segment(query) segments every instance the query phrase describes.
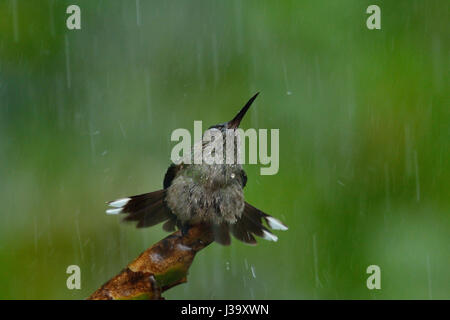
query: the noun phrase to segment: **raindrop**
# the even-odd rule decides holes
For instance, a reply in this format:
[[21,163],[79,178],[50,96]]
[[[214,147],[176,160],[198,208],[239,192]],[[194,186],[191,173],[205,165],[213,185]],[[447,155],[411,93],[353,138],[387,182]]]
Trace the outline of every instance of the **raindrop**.
[[430,258],[428,254],[427,257],[427,269],[428,287],[429,299],[432,300],[432,286],[431,275]]
[[386,162],[384,170],[385,172],[385,180],[386,198],[386,207],[387,211],[390,211],[390,188],[389,167],[387,163]]
[[119,120],[119,127],[124,138],[128,137],[126,135],[126,133],[121,122]]
[[17,42],[18,42],[19,38],[18,22],[17,5],[17,0],[13,0],[12,6],[13,12],[13,23],[14,41]]
[[318,262],[317,249],[317,245],[316,234],[314,234],[313,237],[313,246],[314,264],[315,282],[316,287],[320,287],[322,286],[320,280],[318,273]]
[[288,89],[290,89],[287,72],[286,64],[284,60],[282,62],[283,70],[285,85],[287,89],[287,95],[291,95],[293,93]]
[[213,34],[212,41],[213,62],[214,80],[214,84],[217,85],[219,78],[219,66],[218,49],[217,38],[216,34]]
[[256,278],[255,270],[254,266],[251,266],[251,270],[253,278]]
[[65,35],[65,47],[66,65],[66,76],[67,86],[70,90],[71,86],[71,74],[70,65],[69,48],[69,44],[67,35]]
[[414,164],[415,170],[416,188],[416,198],[417,202],[420,202],[420,186],[419,173],[417,156],[417,152],[418,151],[414,150]]
[[77,212],[75,223],[76,228],[76,232],[79,246],[81,261],[85,260],[84,259],[83,247],[81,237],[80,231],[79,222],[78,218],[79,212]]
[[136,22],[139,27],[141,25],[140,10],[140,0],[136,0]]

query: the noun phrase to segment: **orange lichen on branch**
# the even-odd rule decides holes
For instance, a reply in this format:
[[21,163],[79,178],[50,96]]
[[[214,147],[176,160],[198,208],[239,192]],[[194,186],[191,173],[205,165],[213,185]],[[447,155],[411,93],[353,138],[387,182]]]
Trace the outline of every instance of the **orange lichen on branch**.
[[145,251],[136,259],[132,262],[120,273],[114,277],[93,293],[88,299],[93,300],[130,299],[162,299],[161,293],[172,287],[187,281],[187,276],[188,270],[197,252],[211,243],[214,237],[211,231],[207,226],[199,224],[190,228],[186,234],[182,235],[181,231],[175,232],[157,243]]

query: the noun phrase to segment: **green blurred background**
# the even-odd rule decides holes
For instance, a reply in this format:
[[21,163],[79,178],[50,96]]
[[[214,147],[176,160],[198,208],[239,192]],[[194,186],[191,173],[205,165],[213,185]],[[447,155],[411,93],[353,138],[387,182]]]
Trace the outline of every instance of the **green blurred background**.
[[[205,126],[229,120],[253,93],[262,91],[242,127],[280,128],[280,170],[276,176],[260,176],[258,165],[246,165],[249,181],[245,191],[249,202],[284,221],[291,229],[278,233],[278,243],[262,241],[254,248],[235,241],[229,248],[213,244],[199,254],[191,268],[188,283],[170,290],[164,295],[170,299],[346,299],[450,299],[450,287],[449,56],[449,1],[438,1],[48,1],[0,0],[0,299],[84,299],[146,248],[166,235],[160,227],[138,230],[105,213],[105,201],[159,189],[171,154],[170,133],[177,128],[193,128],[193,120],[203,120]],[[66,266],[74,264],[81,266],[82,290],[66,289]],[[72,3],[81,7],[82,30],[66,29],[66,7]],[[366,29],[366,9],[371,3],[381,6],[381,30]],[[381,267],[381,290],[366,289],[366,268],[373,263]]]

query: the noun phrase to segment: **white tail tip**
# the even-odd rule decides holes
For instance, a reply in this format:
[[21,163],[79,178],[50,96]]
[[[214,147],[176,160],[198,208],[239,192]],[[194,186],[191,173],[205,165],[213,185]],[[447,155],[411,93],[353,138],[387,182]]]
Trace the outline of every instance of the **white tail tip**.
[[119,208],[124,206],[128,203],[131,198],[123,198],[121,199],[120,199],[110,202],[109,205],[110,206]]
[[262,232],[264,233],[263,238],[267,240],[276,242],[278,239],[278,237],[269,232],[265,230]]
[[113,215],[118,214],[122,212],[122,208],[116,208],[114,209],[110,209],[106,210],[106,214],[108,214]]
[[274,230],[280,230],[284,231],[288,230],[288,227],[283,224],[282,222],[275,218],[271,217],[266,217],[266,220],[270,228]]

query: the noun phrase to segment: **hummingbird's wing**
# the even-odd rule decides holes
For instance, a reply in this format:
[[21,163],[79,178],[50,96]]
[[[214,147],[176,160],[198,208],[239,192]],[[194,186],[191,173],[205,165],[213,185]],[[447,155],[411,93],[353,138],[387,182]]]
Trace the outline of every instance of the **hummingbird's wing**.
[[181,168],[182,168],[182,164],[176,165],[172,163],[167,170],[165,175],[163,185],[164,189],[166,189],[171,185],[173,180],[176,176]]
[[241,171],[242,181],[242,188],[244,188],[246,186],[247,182],[247,176],[245,171],[243,170]]
[[128,215],[124,219],[124,221],[137,221],[137,228],[149,227],[165,221],[169,220],[164,226],[164,230],[170,229],[171,222],[177,218],[175,216],[167,206],[165,202],[165,196],[166,192],[165,189],[143,194],[115,200],[108,203],[112,208],[105,211],[109,214],[120,214],[124,213]]
[[137,228],[149,227],[165,221],[167,222],[162,226],[165,231],[174,231],[176,224],[176,217],[168,207],[165,201],[166,189],[169,187],[181,168],[181,165],[172,164],[168,169],[165,175],[163,183],[164,189],[148,193],[115,200],[108,203],[111,208],[106,211],[109,214],[120,214],[124,213],[128,215],[122,220],[127,221],[137,221]]

